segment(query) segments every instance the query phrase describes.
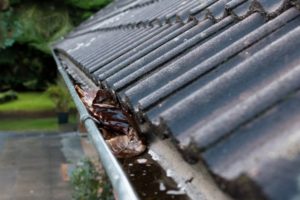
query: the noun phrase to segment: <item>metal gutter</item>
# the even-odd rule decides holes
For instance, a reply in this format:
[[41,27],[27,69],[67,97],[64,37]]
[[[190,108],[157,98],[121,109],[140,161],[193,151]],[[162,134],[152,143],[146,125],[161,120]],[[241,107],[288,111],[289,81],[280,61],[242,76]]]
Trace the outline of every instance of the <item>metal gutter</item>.
[[[148,153],[152,158],[156,164],[160,166],[165,172],[167,177],[172,178],[176,182],[180,192],[184,191],[189,198],[195,200],[231,200],[231,198],[221,191],[218,187],[202,162],[198,162],[197,164],[190,165],[184,161],[182,157],[176,149],[169,139],[161,140],[151,133],[147,133],[149,141],[151,141],[148,147],[149,150]],[[97,87],[94,82],[81,71],[73,62],[69,57],[63,54],[59,51],[60,58],[62,59],[68,68],[68,73],[77,81],[83,84],[87,87],[93,89]]]
[[53,50],[52,49],[52,53],[54,57],[59,71],[66,84],[69,91],[74,101],[80,115],[80,119],[84,124],[87,131],[99,155],[102,164],[111,182],[117,196],[121,200],[137,200],[139,199],[136,193],[130,183],[127,177],[121,167],[119,163],[116,159],[107,145],[100,132],[93,120],[91,119],[89,114],[76,92],[70,79]]

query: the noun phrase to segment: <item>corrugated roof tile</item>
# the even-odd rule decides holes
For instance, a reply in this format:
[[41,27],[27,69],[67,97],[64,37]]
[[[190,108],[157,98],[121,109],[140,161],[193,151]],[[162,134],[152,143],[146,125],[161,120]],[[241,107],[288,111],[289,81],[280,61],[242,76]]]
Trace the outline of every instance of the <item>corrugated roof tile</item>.
[[[223,189],[238,199],[268,199],[276,200],[296,198],[298,194],[297,181],[295,177],[299,175],[300,155],[297,148],[299,141],[299,130],[300,52],[300,27],[299,0],[220,0],[198,1],[166,0],[146,1],[135,1],[118,2],[108,7],[80,26],[62,41],[55,46],[55,50],[69,59],[93,81],[111,92],[123,107],[131,111],[144,132],[153,132],[158,135],[172,138],[175,144],[186,158],[204,160],[217,181],[225,181],[228,188]],[[78,73],[70,68],[67,72],[75,79],[79,79]],[[83,84],[85,80],[75,80]],[[238,187],[238,192],[231,190]],[[279,180],[274,180],[275,175]]]

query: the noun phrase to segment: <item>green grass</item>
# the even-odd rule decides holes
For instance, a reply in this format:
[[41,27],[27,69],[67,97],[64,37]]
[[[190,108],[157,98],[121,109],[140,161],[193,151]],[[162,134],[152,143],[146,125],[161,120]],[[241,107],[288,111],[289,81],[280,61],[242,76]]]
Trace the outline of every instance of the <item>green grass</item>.
[[2,104],[0,104],[0,112],[3,111],[37,111],[52,110],[56,109],[54,104],[48,96],[48,95],[44,93],[32,92],[27,92],[25,93],[18,93],[18,98],[17,100]]
[[[18,93],[18,99],[7,103],[0,104],[0,112],[32,112],[32,113],[42,111],[55,111],[55,105],[46,93],[30,92],[25,92],[23,93]],[[21,132],[30,131],[59,131],[59,126],[57,122],[57,117],[33,118],[25,118],[21,116],[16,119],[0,119],[0,131],[23,131]],[[69,120],[71,124],[76,124],[76,115],[70,115]],[[71,108],[75,108],[75,104],[71,104]]]
[[0,126],[0,130],[3,131],[57,131],[58,129],[58,125],[56,121],[56,118],[42,118],[40,119],[16,119],[18,120],[12,119],[14,120],[10,119],[1,120]]
[[[55,117],[52,117],[48,118],[38,118],[30,119],[26,118],[14,119],[8,119],[0,120],[0,131],[20,131],[24,132],[29,131],[59,131],[59,126],[57,122],[57,118]],[[76,115],[71,115],[69,118],[69,123],[74,124],[76,123]]]

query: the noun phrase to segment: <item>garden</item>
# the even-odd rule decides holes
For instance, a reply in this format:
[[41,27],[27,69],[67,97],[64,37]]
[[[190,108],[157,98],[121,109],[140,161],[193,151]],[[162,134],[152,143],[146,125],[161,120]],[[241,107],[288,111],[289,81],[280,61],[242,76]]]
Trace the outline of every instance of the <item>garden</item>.
[[[0,132],[27,133],[53,133],[78,130],[78,118],[75,106],[63,82],[58,76],[55,62],[51,54],[51,45],[58,40],[67,34],[81,22],[89,17],[110,2],[110,0],[95,0],[83,1],[77,0],[51,1],[27,0],[0,0]],[[87,199],[112,199],[111,189],[105,178],[103,171],[100,172],[96,170],[89,160],[85,160],[73,172],[70,183],[73,187],[74,191],[73,198],[78,200]]]
[[[76,115],[75,108],[64,85],[61,80],[58,80],[56,66],[51,54],[51,44],[58,40],[65,35],[81,22],[89,17],[94,13],[107,4],[110,0],[98,0],[82,1],[76,0],[54,1],[46,2],[35,0],[0,0],[0,89],[0,130],[23,131],[37,131],[41,130],[46,131],[55,131],[59,130],[59,124],[67,122],[71,124],[76,124]],[[70,113],[70,116],[63,116],[58,124],[57,113]]]

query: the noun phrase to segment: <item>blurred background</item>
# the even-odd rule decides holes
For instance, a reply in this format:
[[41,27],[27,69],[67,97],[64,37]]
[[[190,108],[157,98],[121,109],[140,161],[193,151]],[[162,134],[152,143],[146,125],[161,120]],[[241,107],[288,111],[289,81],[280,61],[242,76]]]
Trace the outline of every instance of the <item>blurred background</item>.
[[[79,128],[76,110],[63,81],[59,78],[55,63],[51,54],[50,45],[61,38],[86,19],[109,3],[111,0],[54,0],[50,1],[30,0],[0,0],[0,200],[14,199],[18,200],[29,199],[72,199],[78,200],[87,199],[113,199],[110,185],[107,181],[98,161],[98,156],[86,137],[79,137],[77,130]],[[71,185],[73,189],[71,194]]]
[[[69,96],[57,74],[56,65],[52,57],[49,46],[66,34],[79,24],[110,2],[110,0],[91,0],[87,1],[75,0],[55,0],[46,2],[37,0],[0,0],[0,130],[28,131],[39,130],[55,131],[59,129],[59,124],[71,124],[76,122],[75,109]],[[72,113],[67,116],[62,116],[58,124],[56,113]]]

